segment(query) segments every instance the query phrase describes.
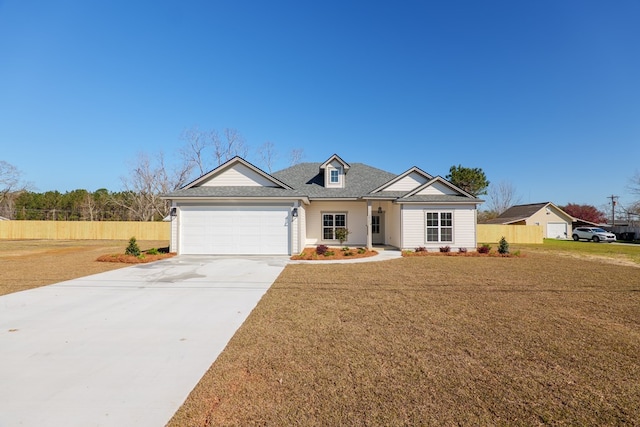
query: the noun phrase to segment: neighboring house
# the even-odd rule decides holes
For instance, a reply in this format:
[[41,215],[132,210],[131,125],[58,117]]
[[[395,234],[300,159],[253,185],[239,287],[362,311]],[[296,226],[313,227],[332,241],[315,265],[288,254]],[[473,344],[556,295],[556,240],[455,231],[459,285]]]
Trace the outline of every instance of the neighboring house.
[[571,238],[572,228],[572,223],[577,220],[550,202],[530,204],[512,206],[496,218],[483,222],[487,224],[524,225],[539,225],[543,227],[543,235],[547,238],[566,239]]
[[433,176],[416,167],[397,175],[360,163],[348,164],[336,154],[322,163],[303,163],[269,174],[237,156],[179,189],[162,197],[172,201],[171,251],[183,254],[297,254],[306,247],[319,245],[340,246],[335,229],[347,228],[350,233],[344,245],[359,246],[388,245],[405,249],[421,247],[436,251],[445,246],[475,250],[477,206],[482,201],[438,176]]

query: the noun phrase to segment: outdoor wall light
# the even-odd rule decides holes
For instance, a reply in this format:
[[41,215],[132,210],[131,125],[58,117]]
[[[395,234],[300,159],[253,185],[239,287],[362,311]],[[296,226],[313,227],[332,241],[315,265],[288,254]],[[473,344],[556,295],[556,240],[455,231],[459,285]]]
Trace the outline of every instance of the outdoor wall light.
[[382,210],[381,206],[379,206],[377,212],[378,214],[382,214],[383,211]]
[[170,216],[172,217],[176,217],[177,215],[177,209],[176,207],[172,207],[170,210]]
[[292,217],[298,217],[298,208],[296,207],[295,206],[292,210]]

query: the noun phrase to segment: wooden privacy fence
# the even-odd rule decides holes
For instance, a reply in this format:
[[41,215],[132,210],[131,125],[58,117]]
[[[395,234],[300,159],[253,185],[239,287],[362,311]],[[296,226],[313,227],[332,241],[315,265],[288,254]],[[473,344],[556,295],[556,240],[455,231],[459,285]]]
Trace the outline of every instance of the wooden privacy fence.
[[96,221],[12,221],[0,221],[0,239],[41,239],[64,240],[127,240],[132,237],[141,240],[170,240],[170,222]]
[[508,243],[533,244],[543,244],[543,227],[538,225],[505,225],[483,224],[477,224],[477,241],[479,244],[486,243],[497,243],[504,236]]
[[[170,240],[170,222],[95,221],[12,221],[0,221],[0,239],[26,239],[93,240],[126,240],[134,236],[139,240]],[[543,244],[543,226],[507,225],[498,225],[478,224],[477,229],[477,240],[479,244],[486,243],[496,243],[504,236],[509,243],[522,243]]]

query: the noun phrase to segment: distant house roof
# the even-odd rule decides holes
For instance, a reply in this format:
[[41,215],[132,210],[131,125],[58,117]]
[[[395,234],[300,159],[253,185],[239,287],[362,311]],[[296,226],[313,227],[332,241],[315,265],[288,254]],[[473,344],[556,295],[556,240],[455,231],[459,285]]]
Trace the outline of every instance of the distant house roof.
[[519,222],[524,221],[542,209],[551,206],[563,214],[572,221],[576,220],[572,216],[563,211],[551,202],[544,202],[540,203],[517,205],[511,207],[495,218],[483,222],[486,224],[513,224]]

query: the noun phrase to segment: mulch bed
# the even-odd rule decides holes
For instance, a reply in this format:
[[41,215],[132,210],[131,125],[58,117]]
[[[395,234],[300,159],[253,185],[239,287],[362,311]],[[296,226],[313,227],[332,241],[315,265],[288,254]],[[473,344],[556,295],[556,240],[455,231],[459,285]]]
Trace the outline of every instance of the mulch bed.
[[330,247],[327,253],[332,252],[334,255],[325,255],[327,254],[320,255],[316,253],[316,248],[305,248],[301,254],[292,256],[291,260],[315,260],[319,261],[326,260],[356,259],[369,257],[377,255],[378,251],[364,249],[364,251],[360,250],[360,254],[358,248],[350,248],[349,251],[344,251],[343,248]]
[[130,264],[135,264],[152,262],[172,257],[176,255],[175,253],[162,253],[160,254],[151,255],[149,254],[143,254],[142,256],[138,257],[131,255],[119,254],[103,255],[97,258],[96,261],[103,262],[125,263]]
[[403,251],[402,254],[403,257],[414,257],[437,256],[469,257],[523,257],[524,255],[518,251],[506,254],[501,254],[496,251],[492,251],[488,253],[481,253],[477,251],[460,252],[454,251],[448,252],[444,252],[414,251]]

